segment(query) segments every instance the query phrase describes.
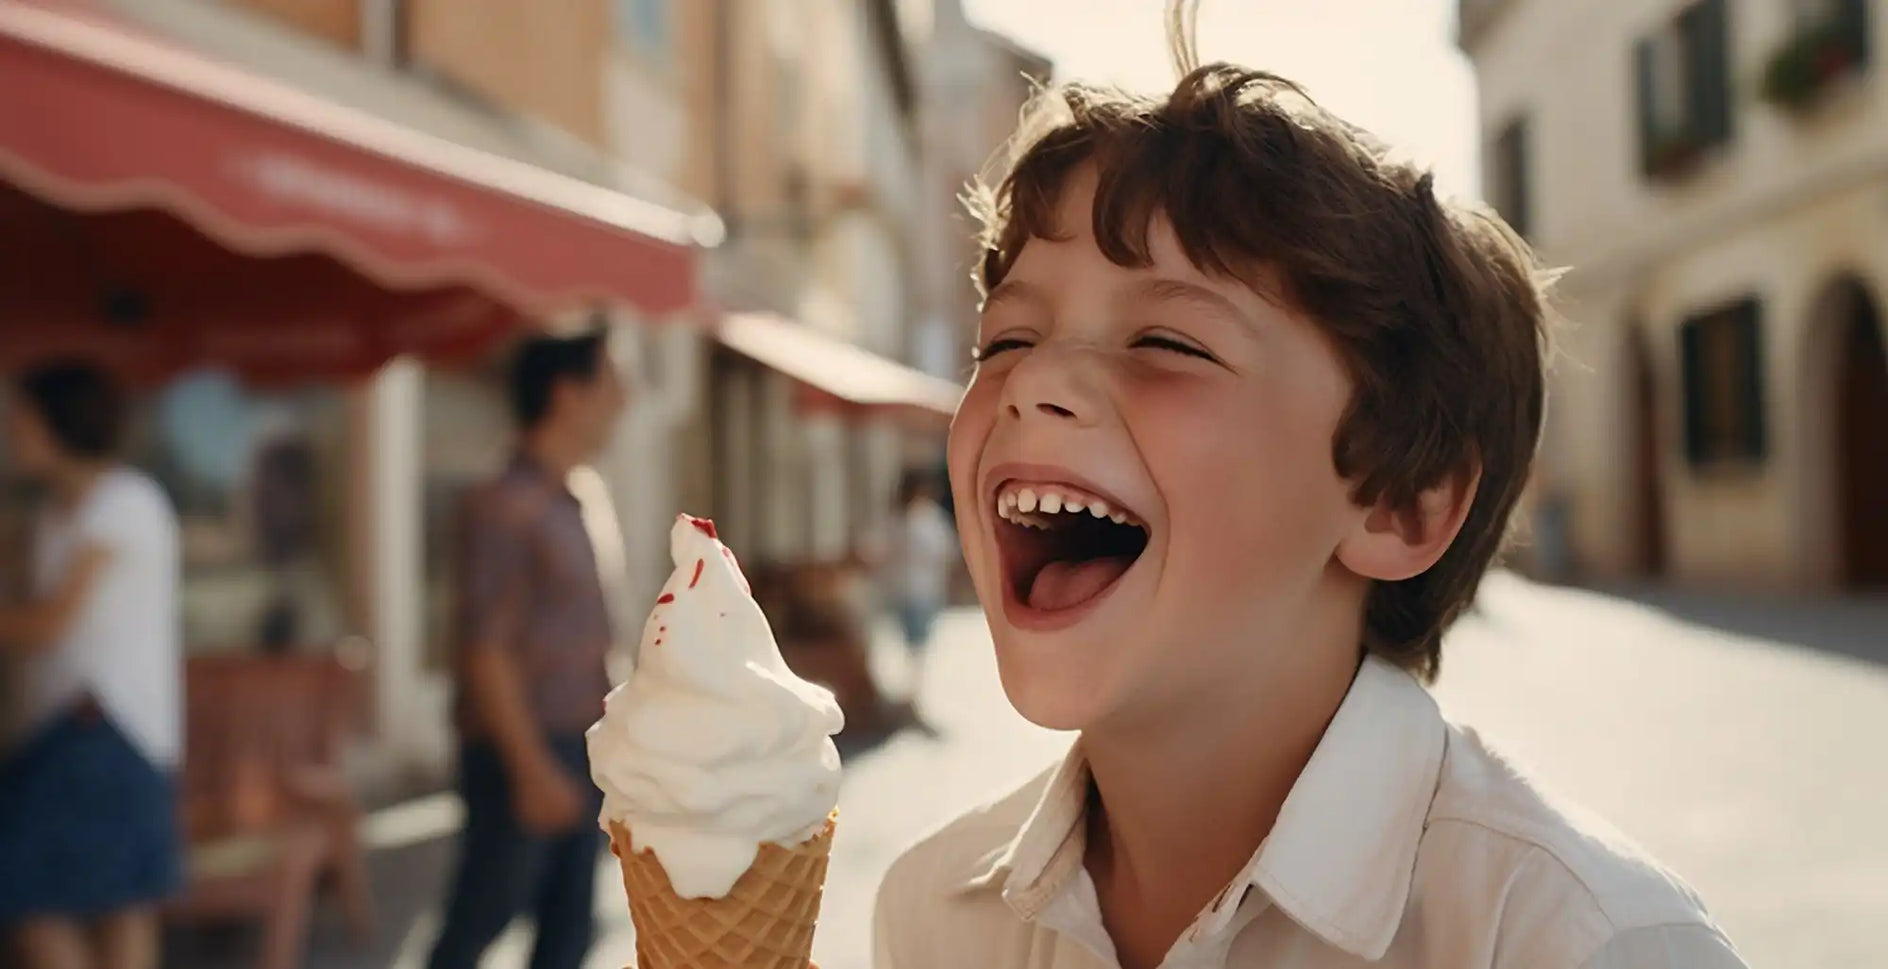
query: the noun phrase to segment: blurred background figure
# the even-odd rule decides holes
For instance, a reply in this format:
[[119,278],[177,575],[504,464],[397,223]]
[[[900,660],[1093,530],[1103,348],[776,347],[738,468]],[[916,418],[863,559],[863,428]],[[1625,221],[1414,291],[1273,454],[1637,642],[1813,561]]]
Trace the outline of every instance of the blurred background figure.
[[466,497],[460,522],[462,547],[458,587],[458,724],[461,733],[459,791],[467,811],[445,921],[429,962],[432,969],[475,969],[486,949],[518,914],[529,912],[537,923],[532,969],[578,969],[591,942],[601,796],[590,782],[583,731],[599,717],[610,682],[605,666],[615,638],[598,567],[615,520],[608,497],[587,465],[608,440],[626,401],[625,389],[609,360],[604,333],[594,332],[568,338],[536,337],[518,348],[510,386],[519,435],[516,452],[505,470]]
[[259,443],[254,459],[251,486],[252,521],[257,562],[271,574],[276,586],[258,624],[257,646],[267,653],[281,653],[304,642],[302,612],[292,591],[292,577],[306,568],[316,549],[319,504],[315,486],[319,459],[309,441],[297,434],[280,433]]
[[28,371],[13,382],[8,441],[15,463],[43,487],[32,547],[32,595],[24,604],[0,610],[0,644],[22,690],[22,720],[0,758],[0,924],[27,969],[153,969],[158,959],[157,904],[178,886],[181,875],[173,775],[181,749],[178,525],[166,496],[149,477],[117,462],[125,405],[110,378],[89,366],[56,364]]
[[[946,604],[952,577],[961,559],[961,550],[951,520],[940,504],[940,492],[934,472],[907,470],[899,486],[899,503],[881,579],[888,588],[910,662],[909,693],[913,700],[920,696],[927,651],[937,616]],[[921,716],[917,718],[919,729],[931,730]]]

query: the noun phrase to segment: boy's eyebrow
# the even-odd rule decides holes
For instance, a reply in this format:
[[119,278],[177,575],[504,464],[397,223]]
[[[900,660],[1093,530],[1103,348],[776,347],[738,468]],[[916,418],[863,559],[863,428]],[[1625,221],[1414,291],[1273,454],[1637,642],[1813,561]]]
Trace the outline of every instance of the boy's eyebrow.
[[1186,303],[1207,311],[1226,316],[1248,328],[1254,325],[1249,315],[1226,297],[1208,288],[1173,278],[1157,277],[1135,283],[1128,291],[1131,296],[1142,300]]
[[986,310],[993,305],[1014,302],[1026,302],[1044,306],[1049,302],[1046,293],[1037,287],[1025,282],[1016,280],[1006,280],[1000,284],[985,297],[982,305]]

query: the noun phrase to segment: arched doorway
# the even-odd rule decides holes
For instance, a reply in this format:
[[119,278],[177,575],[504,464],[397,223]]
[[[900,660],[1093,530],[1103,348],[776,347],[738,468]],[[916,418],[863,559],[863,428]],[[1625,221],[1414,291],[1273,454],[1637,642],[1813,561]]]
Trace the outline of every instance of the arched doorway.
[[1637,571],[1646,577],[1663,575],[1667,562],[1665,510],[1661,476],[1662,455],[1656,372],[1642,327],[1635,324],[1629,326],[1627,341],[1627,419],[1630,442],[1632,522],[1634,533],[1633,550]]
[[1848,587],[1888,587],[1888,350],[1884,349],[1881,321],[1874,301],[1860,285],[1849,283],[1853,290],[1842,326],[1833,391],[1835,395],[1835,471],[1838,563],[1841,581]]

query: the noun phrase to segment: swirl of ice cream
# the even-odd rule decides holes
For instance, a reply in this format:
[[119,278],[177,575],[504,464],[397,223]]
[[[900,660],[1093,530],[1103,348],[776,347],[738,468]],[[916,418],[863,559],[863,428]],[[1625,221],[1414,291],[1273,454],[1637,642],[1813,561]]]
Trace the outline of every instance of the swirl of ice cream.
[[711,523],[683,515],[671,530],[671,549],[675,567],[645,625],[636,672],[609,694],[604,715],[586,734],[593,779],[605,795],[601,821],[607,830],[613,820],[629,830],[636,850],[653,850],[678,895],[688,898],[724,897],[766,842],[791,848],[818,833],[835,807],[840,777],[840,758],[830,737],[843,727],[843,716],[831,692],[797,677],[785,664],[770,628],[731,552],[718,540]]

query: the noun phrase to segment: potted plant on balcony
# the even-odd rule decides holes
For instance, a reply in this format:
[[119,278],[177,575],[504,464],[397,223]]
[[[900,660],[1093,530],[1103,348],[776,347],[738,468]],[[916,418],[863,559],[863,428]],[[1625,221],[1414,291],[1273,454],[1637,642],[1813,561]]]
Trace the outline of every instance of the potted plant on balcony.
[[1770,58],[1763,77],[1762,92],[1766,99],[1785,108],[1800,109],[1811,102],[1835,80],[1855,69],[1861,61],[1861,50],[1858,40],[1838,22],[1796,32]]

